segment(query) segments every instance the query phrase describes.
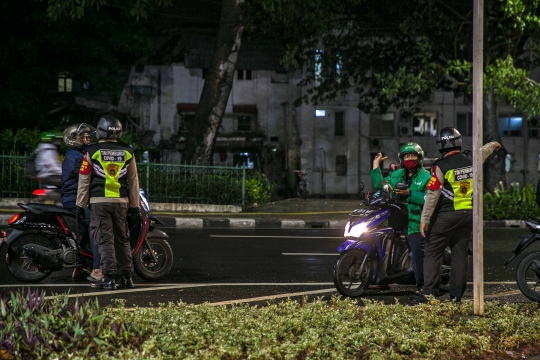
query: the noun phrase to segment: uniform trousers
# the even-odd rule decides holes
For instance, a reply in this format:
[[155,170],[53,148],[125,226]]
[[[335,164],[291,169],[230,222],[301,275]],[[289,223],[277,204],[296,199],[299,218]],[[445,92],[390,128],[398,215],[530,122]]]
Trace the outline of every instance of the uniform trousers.
[[450,296],[459,297],[461,298],[466,288],[468,265],[468,247],[472,237],[472,228],[473,224],[472,211],[468,210],[454,211],[440,212],[435,214],[430,224],[426,240],[426,247],[424,257],[424,286],[422,292],[426,295],[431,295],[438,296],[441,276],[441,268],[443,260],[443,254],[448,245],[451,249],[451,271],[449,287]]
[[99,248],[99,252],[101,256],[101,264],[102,273],[107,277],[114,277],[121,274],[130,273],[133,269],[132,252],[129,240],[129,232],[126,218],[128,209],[128,203],[94,203],[90,205],[92,213],[90,227],[92,237]]

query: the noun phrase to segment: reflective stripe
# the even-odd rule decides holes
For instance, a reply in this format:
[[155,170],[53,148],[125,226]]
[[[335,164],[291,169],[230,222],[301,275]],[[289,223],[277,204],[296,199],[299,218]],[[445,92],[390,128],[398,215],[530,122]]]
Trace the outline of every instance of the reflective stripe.
[[454,199],[454,193],[450,191],[443,187],[441,189],[442,195],[449,199],[453,201]]

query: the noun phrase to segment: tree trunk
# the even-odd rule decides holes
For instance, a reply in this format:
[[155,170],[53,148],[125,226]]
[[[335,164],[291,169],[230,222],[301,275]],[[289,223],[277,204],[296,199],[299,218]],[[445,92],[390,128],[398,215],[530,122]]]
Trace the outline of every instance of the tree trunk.
[[217,133],[222,121],[232,86],[233,79],[241,43],[244,26],[243,17],[245,6],[245,0],[223,0],[222,3],[220,23],[217,38],[217,43],[205,81],[197,110],[194,117],[194,125],[190,130],[187,140],[183,158],[183,162],[192,162],[198,164],[212,163],[213,151]]
[[[483,138],[484,144],[493,141],[499,142],[502,147],[502,142],[499,133],[499,122],[497,114],[497,104],[494,97],[493,88],[489,88],[484,94],[483,111]],[[492,193],[497,186],[506,186],[505,171],[505,161],[506,151],[502,150],[496,151],[486,159],[483,169],[484,169],[484,188]]]

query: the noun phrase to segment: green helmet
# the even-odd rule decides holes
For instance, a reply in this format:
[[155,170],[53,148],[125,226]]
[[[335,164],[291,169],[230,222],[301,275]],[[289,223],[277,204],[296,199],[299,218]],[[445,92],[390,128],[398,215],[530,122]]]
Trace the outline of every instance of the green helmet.
[[418,165],[419,167],[423,166],[424,154],[424,152],[418,143],[410,142],[405,144],[401,147],[401,148],[398,155],[400,165],[403,166],[403,159],[404,155],[412,153],[418,155]]
[[41,135],[41,142],[46,143],[57,142],[62,140],[62,133],[58,131],[46,131],[48,132],[43,132]]

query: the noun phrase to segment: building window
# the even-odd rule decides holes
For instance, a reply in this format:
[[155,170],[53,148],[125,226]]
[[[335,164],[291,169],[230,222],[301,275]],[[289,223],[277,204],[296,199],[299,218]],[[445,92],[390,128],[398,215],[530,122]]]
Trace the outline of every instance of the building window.
[[540,122],[538,118],[531,118],[529,121],[528,125],[529,129],[529,138],[538,138],[539,136],[539,122]]
[[314,61],[314,74],[315,86],[319,86],[322,81],[322,50],[315,50]]
[[58,82],[58,92],[72,92],[72,78],[70,73],[68,72],[61,72],[59,73]]
[[318,117],[325,117],[326,115],[326,110],[318,109],[316,109],[315,112],[315,116]]
[[252,131],[252,120],[251,116],[243,116],[243,115],[237,117],[237,131],[243,132],[244,131]]
[[237,69],[237,79],[240,80],[252,80],[252,70]]
[[335,112],[335,124],[334,128],[335,132],[334,135],[337,136],[344,136],[344,126],[345,128],[344,119],[344,112]]
[[337,157],[336,155],[335,161],[336,175],[343,176],[343,175],[347,175],[347,159],[345,155],[338,155]]
[[499,136],[521,136],[522,132],[522,127],[523,117],[519,116],[499,115]]
[[370,113],[370,136],[394,136],[394,113],[386,113],[382,114],[378,113]]
[[425,112],[427,113],[415,113],[413,116],[413,136],[437,136],[437,113]]
[[472,136],[472,115],[471,111],[466,113],[457,113],[456,120],[456,126],[457,130],[461,133],[462,136]]
[[203,68],[202,71],[202,78],[205,79],[206,79],[206,78],[208,74],[208,68]]

